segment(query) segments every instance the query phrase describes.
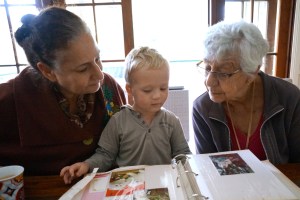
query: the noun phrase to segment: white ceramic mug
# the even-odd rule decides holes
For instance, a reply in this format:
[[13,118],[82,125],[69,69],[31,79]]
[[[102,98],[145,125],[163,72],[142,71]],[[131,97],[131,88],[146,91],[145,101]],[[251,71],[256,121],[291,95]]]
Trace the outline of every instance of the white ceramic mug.
[[21,200],[25,199],[24,190],[23,175],[24,169],[22,166],[12,165],[13,166],[8,166],[0,167],[0,200],[4,199],[11,200]]

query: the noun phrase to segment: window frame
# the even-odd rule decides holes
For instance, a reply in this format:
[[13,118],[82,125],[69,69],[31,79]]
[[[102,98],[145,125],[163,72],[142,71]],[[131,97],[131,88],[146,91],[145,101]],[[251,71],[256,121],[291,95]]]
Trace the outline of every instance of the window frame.
[[[291,52],[293,33],[293,29],[294,15],[295,10],[296,0],[285,1],[281,0],[268,0],[271,9],[275,9],[279,8],[277,14],[279,17],[268,15],[269,19],[277,19],[269,23],[268,30],[268,36],[270,36],[271,31],[275,30],[276,26],[278,27],[278,31],[275,40],[275,47],[274,52],[269,52],[268,55],[271,56],[276,56],[273,67],[273,75],[275,76],[284,78],[289,77],[290,66],[291,60]],[[125,57],[133,47],[134,49],[134,36],[133,29],[132,8],[132,4],[131,0],[121,0],[121,2],[103,3],[92,3],[88,4],[94,6],[100,4],[121,4],[122,10],[123,23],[124,45]],[[209,19],[208,24],[212,25],[224,19],[225,0],[209,0]],[[15,61],[15,65],[12,64],[0,65],[0,67],[6,66],[17,67],[17,73],[21,72],[20,71],[20,67],[25,65],[19,63],[17,54],[16,49],[16,43],[13,35],[11,22],[10,17],[8,13],[8,5],[6,0],[4,0],[4,4],[6,11],[7,17],[13,48]],[[47,5],[54,0],[40,0],[38,1],[42,1]],[[120,60],[103,60],[103,62],[120,62]],[[253,13],[253,8],[254,0],[250,0],[252,6],[251,13]],[[233,1],[245,1],[243,0],[230,0]],[[64,2],[64,0],[59,0],[60,2]],[[36,2],[36,6],[38,10],[38,6]],[[277,3],[280,5],[275,5]]]
[[[274,41],[275,45],[274,51],[267,54],[267,56],[276,56],[273,67],[273,75],[278,77],[285,78],[289,77],[290,68],[291,60],[291,52],[293,33],[293,28],[294,16],[296,0],[285,1],[283,0],[267,0],[269,3],[269,9],[277,9],[277,16],[273,16],[270,11],[268,18],[271,19],[277,19],[277,21],[271,21],[271,23],[268,23],[268,37],[272,37],[273,32],[277,25],[277,33],[276,37]],[[225,0],[210,0],[211,4],[211,17],[210,26],[224,19]],[[255,0],[250,0],[251,4],[252,22],[253,20],[253,5]],[[230,0],[233,1],[238,1],[242,2],[245,0]],[[267,73],[271,73],[269,70]]]

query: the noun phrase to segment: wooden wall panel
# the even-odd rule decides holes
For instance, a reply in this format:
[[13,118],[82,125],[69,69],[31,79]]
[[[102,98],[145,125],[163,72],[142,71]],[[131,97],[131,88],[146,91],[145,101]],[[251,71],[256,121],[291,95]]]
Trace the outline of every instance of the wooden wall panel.
[[275,64],[274,75],[280,77],[284,78],[289,76],[290,59],[291,51],[291,46],[292,40],[291,42],[292,34],[293,12],[293,7],[294,1],[292,0],[279,0],[279,14],[277,18],[278,31],[277,36],[277,58],[275,62]]

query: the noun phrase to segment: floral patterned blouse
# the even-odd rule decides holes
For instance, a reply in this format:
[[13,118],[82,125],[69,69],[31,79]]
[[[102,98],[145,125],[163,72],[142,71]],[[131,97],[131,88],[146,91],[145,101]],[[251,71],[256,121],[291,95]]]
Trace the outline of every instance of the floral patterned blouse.
[[[64,112],[69,118],[69,119],[80,127],[82,128],[88,121],[92,115],[94,107],[95,99],[95,93],[90,94],[80,95],[77,100],[77,112],[75,113],[71,113],[70,110],[70,105],[66,98],[64,96],[59,90],[56,85],[53,88],[57,99],[59,104],[61,108]],[[104,85],[103,84],[102,88],[105,105],[107,112],[107,114],[104,119],[104,123],[107,124],[108,121],[112,115],[120,110],[119,107],[114,105],[113,98],[113,93],[109,88],[108,86]]]

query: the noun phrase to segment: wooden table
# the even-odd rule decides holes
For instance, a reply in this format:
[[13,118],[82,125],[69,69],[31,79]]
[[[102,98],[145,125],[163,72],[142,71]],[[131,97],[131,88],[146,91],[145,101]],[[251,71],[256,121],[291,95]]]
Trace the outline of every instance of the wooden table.
[[293,182],[300,188],[300,163],[288,163],[290,164],[286,164],[276,165],[277,168],[284,174]]
[[[25,176],[24,179],[25,194],[26,200],[49,200],[56,199],[56,200],[68,190],[72,185],[65,185],[61,177],[57,176]],[[276,167],[292,181],[299,187],[300,187],[300,163],[295,163],[297,164],[288,164],[276,165]]]
[[63,179],[59,176],[26,176],[25,175],[24,180],[25,200],[52,200],[56,199],[56,200],[66,192],[73,185],[66,185],[63,181]]

